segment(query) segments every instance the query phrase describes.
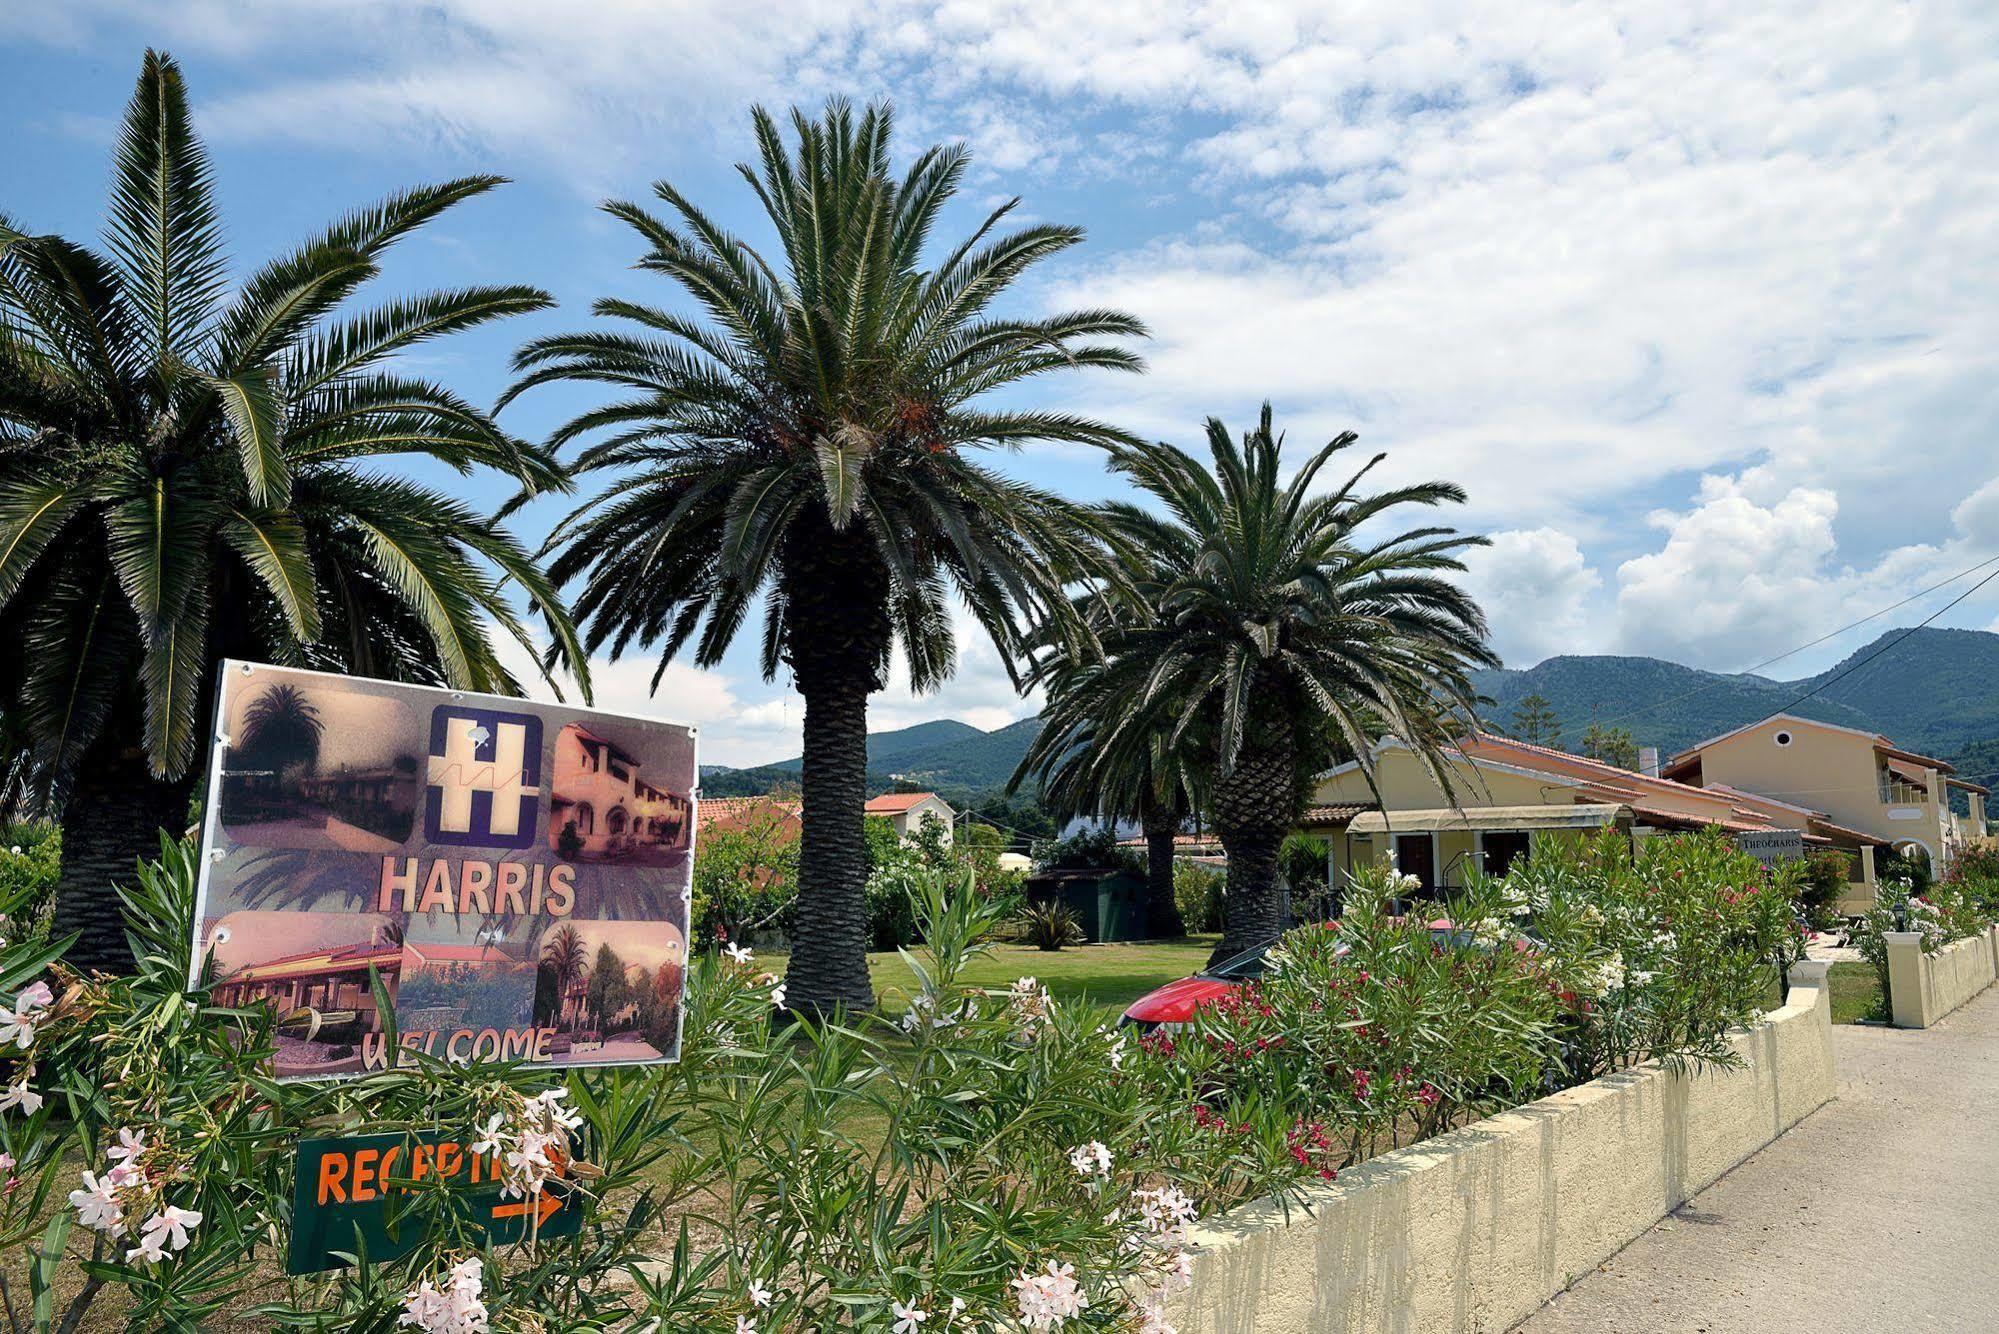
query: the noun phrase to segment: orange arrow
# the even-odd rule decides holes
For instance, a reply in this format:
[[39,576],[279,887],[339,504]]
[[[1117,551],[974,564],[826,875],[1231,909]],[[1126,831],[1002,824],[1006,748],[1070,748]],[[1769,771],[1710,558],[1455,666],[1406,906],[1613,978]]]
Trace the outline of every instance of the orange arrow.
[[[544,1192],[535,1197],[537,1215],[534,1225],[537,1229],[544,1224],[552,1214],[562,1207],[562,1199],[550,1192]],[[524,1199],[514,1203],[495,1206],[492,1217],[495,1221],[507,1217],[526,1216],[529,1201]]]

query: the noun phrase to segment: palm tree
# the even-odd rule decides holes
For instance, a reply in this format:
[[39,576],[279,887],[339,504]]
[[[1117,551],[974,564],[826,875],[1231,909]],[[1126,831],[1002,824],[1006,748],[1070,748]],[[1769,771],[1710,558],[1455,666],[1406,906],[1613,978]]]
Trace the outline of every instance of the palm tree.
[[1047,440],[1111,445],[1127,439],[1113,428],[1061,412],[992,410],[979,404],[986,393],[1073,366],[1138,370],[1133,353],[1093,339],[1142,335],[1137,320],[1094,309],[1031,320],[990,313],[996,300],[1027,268],[1080,242],[1081,229],[1044,224],[997,232],[1012,204],[995,209],[971,235],[926,268],[925,242],[968,166],[963,148],[929,148],[899,180],[889,175],[890,109],[878,105],[859,115],[836,100],[817,121],[792,113],[793,146],[764,110],[753,115],[761,165],[739,167],[776,232],[778,263],[725,231],[667,182],[654,186],[672,220],[625,202],[605,206],[637,231],[647,248],[639,267],[677,282],[707,314],[703,320],[624,300],[599,300],[595,311],[637,327],[539,339],[520,353],[521,389],[556,380],[616,385],[625,396],[568,422],[553,443],[609,433],[577,459],[576,471],[617,477],[556,532],[555,581],[583,580],[575,605],[591,650],[658,645],[659,674],[685,648],[702,666],[716,664],[761,603],[761,666],[767,680],[787,668],[804,700],[801,866],[788,990],[795,1009],[871,1005],[863,895],[866,709],[898,650],[918,691],[934,688],[955,668],[950,602],[961,598],[1011,666],[1021,651],[1020,619],[1051,620],[1082,649],[1063,587],[1085,554],[1083,513],[1057,496],[1003,477],[979,461],[982,451]]
[[574,925],[565,922],[553,932],[543,949],[542,960],[551,966],[556,984],[557,1008],[559,1013],[562,1000],[568,993],[569,988],[584,977],[586,970],[586,948]]
[[[1127,702],[1119,691],[1120,679],[1102,659],[1074,659],[1056,652],[1044,658],[1031,678],[1048,695],[1040,729],[1013,776],[1009,793],[1031,775],[1040,783],[1042,803],[1058,816],[1137,821],[1145,840],[1147,878],[1147,935],[1157,938],[1185,935],[1174,894],[1175,839],[1188,815],[1198,806],[1199,777],[1212,764],[1205,737],[1196,732],[1145,731],[1121,727]],[[1157,590],[1141,570],[1132,571],[1131,598],[1083,603],[1081,610],[1097,622],[1099,635],[1115,641],[1121,621],[1148,618]]]
[[267,767],[278,773],[293,765],[316,766],[324,726],[317,709],[299,686],[281,682],[263,690],[245,711],[243,734],[236,744],[244,763],[252,767]]
[[1372,740],[1384,731],[1412,747],[1447,794],[1455,790],[1443,752],[1457,726],[1472,717],[1471,668],[1495,663],[1478,606],[1442,574],[1462,568],[1458,553],[1483,541],[1443,527],[1422,527],[1379,538],[1359,531],[1404,505],[1458,503],[1465,497],[1455,484],[1432,482],[1364,494],[1358,489],[1380,454],[1330,492],[1312,493],[1320,474],[1357,439],[1347,432],[1307,456],[1288,483],[1280,481],[1282,444],[1267,406],[1239,448],[1219,419],[1206,423],[1213,470],[1166,443],[1117,448],[1112,464],[1165,509],[1163,515],[1122,501],[1103,507],[1114,547],[1156,592],[1155,613],[1102,634],[1106,663],[1086,711],[1100,722],[1091,744],[1108,755],[1163,754],[1205,741],[1213,756],[1207,803],[1228,858],[1227,917],[1216,958],[1268,941],[1283,927],[1276,872],[1279,848],[1302,811],[1308,778],[1322,760],[1342,751],[1358,759],[1372,781]]
[[512,582],[545,618],[559,652],[574,653],[573,633],[552,589],[527,553],[488,520],[444,494],[365,466],[405,456],[507,472],[528,492],[567,487],[552,457],[509,437],[486,414],[440,386],[384,366],[422,341],[550,304],[543,291],[514,285],[428,293],[343,317],[339,312],[395,242],[450,207],[501,183],[487,175],[416,189],[352,214],[230,289],[206,155],[191,130],[181,74],[170,58],[148,51],[121,130],[104,253],[0,221],[0,679],[9,734],[36,804],[61,813],[65,841],[57,924],[84,932],[71,961],[113,967],[123,956],[110,880],[157,851],[157,830],[188,824],[194,760],[207,733],[217,660],[229,655],[514,694],[516,685],[487,638],[492,624],[528,642],[502,587]]

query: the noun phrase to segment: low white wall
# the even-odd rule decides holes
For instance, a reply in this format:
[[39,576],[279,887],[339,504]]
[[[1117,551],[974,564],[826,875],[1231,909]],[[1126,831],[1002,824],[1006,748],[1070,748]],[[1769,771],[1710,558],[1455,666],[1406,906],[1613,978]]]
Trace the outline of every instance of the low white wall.
[[1999,924],[1982,934],[1957,941],[1932,954],[1923,953],[1920,933],[1884,933],[1889,970],[1891,1016],[1896,1027],[1926,1029],[1999,979]]
[[1248,1207],[1194,1229],[1194,1282],[1169,1315],[1182,1334],[1285,1334],[1289,1331],[1507,1330],[1683,1202],[1834,1096],[1834,1065],[1825,964],[1798,964],[1784,1006],[1730,1040],[1744,1062],[1736,1069],[1676,1073],[1654,1065],[1612,1075],[1351,1168],[1285,1212],[1275,1201]]

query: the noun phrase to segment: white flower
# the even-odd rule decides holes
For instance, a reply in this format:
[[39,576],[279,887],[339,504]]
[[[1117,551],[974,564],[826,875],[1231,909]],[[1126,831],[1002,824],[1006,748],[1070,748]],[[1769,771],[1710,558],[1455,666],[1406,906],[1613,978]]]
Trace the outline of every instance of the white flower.
[[743,947],[736,943],[731,942],[725,946],[725,953],[731,962],[738,964],[747,964],[751,962],[754,956],[752,951]]
[[188,1229],[199,1225],[203,1217],[201,1212],[168,1205],[148,1219],[143,1226],[143,1232],[148,1236],[159,1233],[171,1241],[171,1250],[177,1252],[185,1249],[190,1243]]
[[403,1313],[398,1317],[398,1324],[413,1326],[427,1334],[489,1334],[488,1312],[482,1299],[483,1265],[478,1258],[470,1258],[453,1267],[443,1291],[428,1280],[406,1295]]
[[758,1334],[756,1319],[752,1317],[738,1316],[736,1320],[736,1334]]
[[32,1089],[25,1078],[8,1088],[0,1096],[0,1112],[18,1106],[27,1114],[32,1115],[39,1111],[45,1100],[43,1096]]
[[781,983],[772,988],[769,994],[770,1002],[774,1009],[783,1010],[786,1002],[786,987]]
[[468,1147],[472,1154],[479,1157],[489,1157],[498,1153],[501,1148],[502,1128],[506,1119],[504,1113],[495,1112],[491,1115],[479,1132],[478,1137]]
[[748,1297],[753,1306],[760,1308],[765,1308],[769,1306],[773,1298],[773,1292],[759,1281],[754,1280],[749,1284]]
[[146,1150],[146,1139],[144,1131],[134,1131],[128,1127],[123,1127],[118,1131],[119,1143],[107,1149],[107,1155],[115,1164],[126,1165],[134,1163]]
[[162,1262],[166,1257],[164,1246],[166,1233],[159,1231],[149,1231],[142,1235],[137,1246],[128,1250],[125,1256],[126,1263],[130,1264],[135,1262],[154,1263]]
[[1135,1192],[1140,1218],[1148,1233],[1155,1239],[1167,1245],[1177,1244],[1182,1235],[1184,1226],[1196,1217],[1196,1208],[1192,1199],[1176,1187],[1168,1185],[1155,1190],[1143,1190]]
[[539,1103],[546,1121],[565,1130],[575,1130],[583,1125],[583,1116],[564,1104],[568,1094],[566,1088],[558,1086],[543,1092],[534,1100]]
[[86,1170],[80,1175],[84,1188],[68,1192],[68,1202],[77,1212],[79,1225],[115,1237],[121,1235],[124,1229],[122,1208],[116,1197],[117,1184],[109,1180],[98,1178],[93,1172]]
[[53,1002],[53,992],[45,981],[36,981],[16,996],[16,1008],[24,1013],[45,1008]]
[[1125,1056],[1127,1037],[1120,1031],[1111,1044],[1107,1054],[1110,1065],[1114,1070],[1121,1069]]
[[1082,1176],[1108,1176],[1112,1162],[1112,1155],[1107,1146],[1097,1140],[1069,1150],[1069,1159],[1076,1172]]
[[891,1313],[896,1318],[891,1328],[893,1334],[920,1334],[920,1325],[928,1320],[928,1313],[912,1304],[908,1305],[891,1301]]
[[32,1009],[25,1007],[14,1011],[0,1005],[0,1047],[14,1041],[23,1050],[32,1046],[34,1040],[36,1015]]
[[1090,1303],[1075,1279],[1073,1265],[1057,1263],[1050,1260],[1045,1273],[1023,1272],[1012,1281],[1022,1325],[1029,1330],[1059,1329],[1065,1320],[1078,1316]]

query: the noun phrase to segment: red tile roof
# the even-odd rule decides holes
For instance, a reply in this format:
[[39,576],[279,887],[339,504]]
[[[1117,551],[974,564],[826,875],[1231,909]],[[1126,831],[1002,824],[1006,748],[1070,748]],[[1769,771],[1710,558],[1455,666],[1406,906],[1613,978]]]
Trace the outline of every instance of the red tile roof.
[[866,804],[865,811],[870,814],[884,815],[904,812],[928,800],[939,799],[935,793],[926,791],[911,793],[889,793],[870,799]]

